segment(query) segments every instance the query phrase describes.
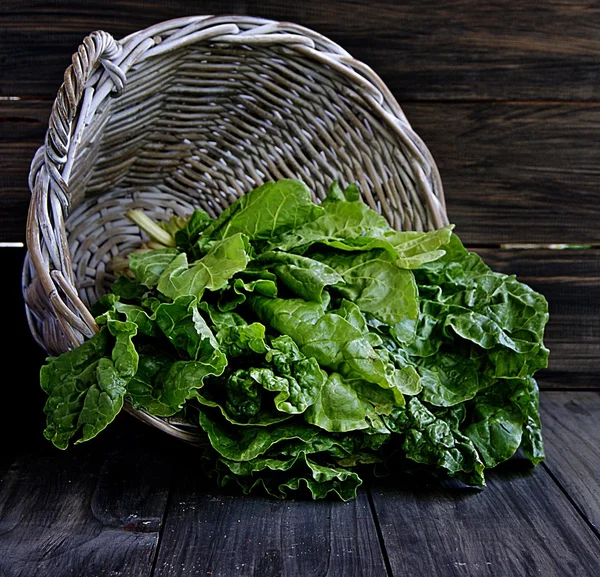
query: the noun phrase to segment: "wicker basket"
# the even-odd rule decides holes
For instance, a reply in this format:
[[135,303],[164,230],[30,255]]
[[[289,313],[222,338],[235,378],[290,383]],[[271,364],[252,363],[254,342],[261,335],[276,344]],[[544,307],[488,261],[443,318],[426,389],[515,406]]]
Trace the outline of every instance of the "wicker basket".
[[[27,222],[27,254],[23,270],[23,292],[29,327],[37,343],[51,356],[76,346],[99,330],[88,308],[113,282],[108,265],[114,254],[125,254],[146,239],[124,215],[129,208],[144,208],[155,220],[189,212],[198,205],[214,217],[237,198],[265,181],[281,178],[302,178],[321,200],[334,178],[344,185],[357,181],[366,202],[399,230],[431,230],[447,223],[443,191],[436,165],[427,147],[414,132],[393,95],[373,71],[330,40],[299,25],[243,16],[197,16],[166,21],[118,40],[100,30],[85,38],[66,71],[52,109],[45,141],[32,160],[29,182],[32,195]],[[202,444],[203,436],[197,425],[152,416],[126,405],[126,410],[144,421],[188,442]]]

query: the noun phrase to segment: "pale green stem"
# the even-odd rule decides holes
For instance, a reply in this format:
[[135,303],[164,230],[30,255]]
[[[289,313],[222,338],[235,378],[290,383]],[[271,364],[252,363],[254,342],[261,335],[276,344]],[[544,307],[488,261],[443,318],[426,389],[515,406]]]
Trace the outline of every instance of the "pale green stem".
[[175,247],[176,245],[173,236],[159,226],[140,209],[133,209],[126,212],[125,216],[140,227],[143,231],[147,233],[151,239],[167,247]]

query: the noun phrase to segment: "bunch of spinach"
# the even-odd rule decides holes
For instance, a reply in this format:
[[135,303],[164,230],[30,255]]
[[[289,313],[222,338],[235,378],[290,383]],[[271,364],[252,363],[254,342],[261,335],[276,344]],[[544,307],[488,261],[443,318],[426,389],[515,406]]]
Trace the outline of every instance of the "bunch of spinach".
[[[91,309],[101,330],[75,349],[48,360],[41,370],[41,386],[47,394],[45,437],[61,449],[93,438],[117,417],[126,399],[135,407],[160,417],[178,416],[198,424],[208,439],[204,457],[209,472],[221,485],[236,481],[246,493],[258,486],[279,498],[306,487],[314,499],[333,493],[345,500],[355,497],[362,468],[414,464],[414,470],[458,478],[468,485],[485,486],[484,470],[510,458],[520,448],[534,465],[544,459],[535,372],[547,365],[548,351],[542,340],[548,312],[546,299],[511,276],[492,271],[477,255],[466,250],[450,225],[431,232],[397,231],[362,201],[355,184],[343,190],[334,182],[322,203],[314,204],[310,190],[299,180],[281,180],[264,184],[239,199],[214,219],[200,208],[189,216],[146,228],[162,245],[128,255],[128,269]],[[138,214],[135,222],[148,222]]]

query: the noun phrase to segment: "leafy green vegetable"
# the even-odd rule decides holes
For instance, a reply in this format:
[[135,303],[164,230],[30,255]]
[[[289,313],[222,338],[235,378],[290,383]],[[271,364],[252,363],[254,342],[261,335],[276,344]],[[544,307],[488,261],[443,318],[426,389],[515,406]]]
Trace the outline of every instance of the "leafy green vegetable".
[[201,234],[214,220],[202,209],[195,209],[184,226],[174,232],[174,239],[178,248],[184,252],[191,252],[193,246]]
[[245,494],[258,489],[280,499],[302,490],[317,500],[332,494],[344,500],[354,498],[366,469],[401,467],[403,473],[456,478],[469,485],[485,486],[485,471],[512,457],[519,449],[535,465],[544,459],[536,372],[547,365],[549,351],[542,342],[549,312],[545,298],[512,276],[492,271],[480,257],[464,248],[452,225],[428,232],[394,231],[383,217],[363,203],[356,184],[343,189],[335,181],[320,206],[303,182],[279,179],[251,190],[214,219],[199,208],[190,215],[155,224],[138,211],[130,215],[155,242],[132,252],[114,268],[124,272],[91,308],[101,330],[77,348],[46,361],[40,372],[41,388],[47,393],[45,437],[61,449],[93,438],[114,420],[126,402],[155,416],[192,419],[207,439],[203,461],[209,475],[221,486],[235,482]]
[[247,237],[238,233],[216,244],[205,256],[189,265],[186,252],[181,252],[167,265],[158,278],[157,287],[158,291],[167,297],[172,298],[183,295],[194,295],[200,299],[205,289],[213,291],[223,288],[235,274],[245,269],[250,259]]
[[287,251],[294,249],[304,252],[312,245],[318,243],[330,243],[348,240],[354,240],[364,237],[378,236],[393,231],[383,216],[378,214],[352,194],[349,198],[341,194],[338,187],[333,186],[331,192],[321,205],[322,211],[316,218],[309,219],[301,226],[290,227],[290,231],[275,239],[271,238],[269,245],[272,249]]
[[134,323],[105,319],[105,324],[97,334],[77,348],[58,357],[50,357],[40,372],[41,387],[49,396],[44,409],[47,416],[47,425],[43,435],[57,447],[63,449],[67,448],[69,441],[80,433],[77,443],[91,439],[112,422],[122,408],[127,383],[137,371],[138,355],[132,343],[132,338],[137,331]]
[[223,239],[241,232],[252,240],[269,240],[275,236],[296,228],[313,219],[322,212],[321,208],[312,202],[312,194],[306,185],[301,181],[283,179],[275,182],[268,182],[244,195],[222,212],[217,219],[204,229],[203,234],[212,239]]
[[138,253],[132,252],[129,257],[131,271],[137,282],[151,289],[156,287],[163,272],[180,253],[174,248],[163,248],[147,252]]
[[335,285],[339,283],[344,283],[344,279],[331,267],[318,260],[294,254],[276,251],[269,251],[258,256],[256,260],[257,265],[273,271],[278,279],[297,296],[309,301],[322,302],[324,287]]
[[415,278],[411,271],[399,267],[394,256],[382,249],[376,249],[369,252],[316,254],[312,257],[330,266],[342,276],[343,284],[335,287],[337,292],[356,304],[363,312],[371,314],[385,324],[392,325],[411,319],[416,321],[418,317],[418,293]]

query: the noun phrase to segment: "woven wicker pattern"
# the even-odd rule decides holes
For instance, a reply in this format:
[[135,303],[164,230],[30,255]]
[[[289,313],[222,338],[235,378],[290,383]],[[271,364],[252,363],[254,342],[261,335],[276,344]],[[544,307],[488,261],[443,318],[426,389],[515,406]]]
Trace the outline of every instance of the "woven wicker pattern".
[[[87,307],[113,282],[108,265],[115,254],[125,254],[145,239],[124,215],[129,208],[144,208],[156,219],[187,213],[199,205],[215,217],[236,198],[264,182],[280,178],[301,178],[320,200],[334,178],[344,185],[357,181],[366,202],[398,229],[429,230],[448,224],[439,173],[429,151],[411,127],[393,96],[375,73],[327,38],[297,25],[247,17],[198,17],[167,21],[117,41],[105,32],[94,32],[83,41],[66,73],[52,110],[45,142],[32,161],[30,175],[31,200],[27,226],[27,256],[23,272],[23,290],[29,324],[35,340],[50,354],[59,354],[77,345],[98,330]],[[136,414],[151,423],[188,440],[188,433],[158,419]]]

